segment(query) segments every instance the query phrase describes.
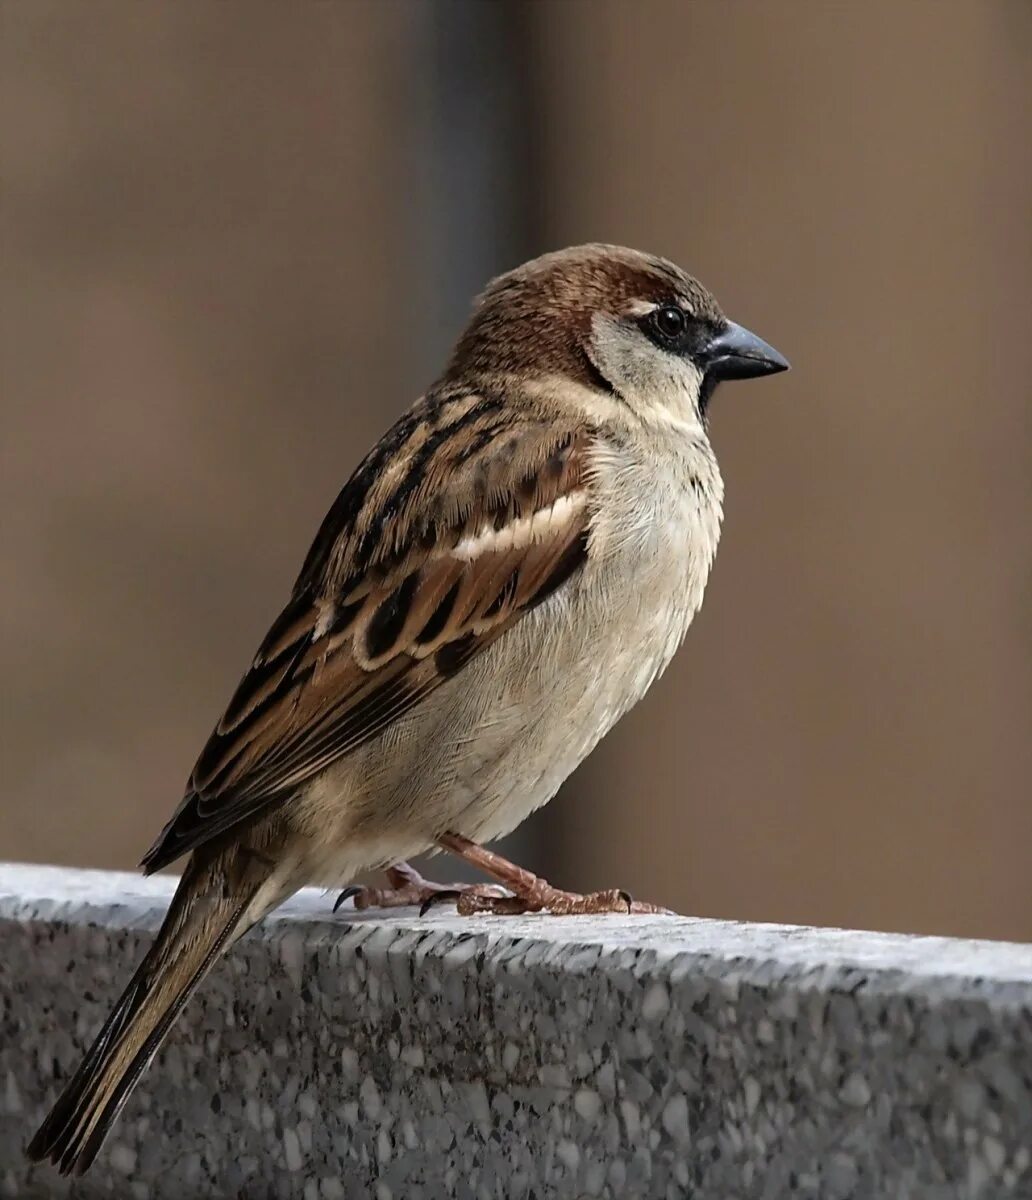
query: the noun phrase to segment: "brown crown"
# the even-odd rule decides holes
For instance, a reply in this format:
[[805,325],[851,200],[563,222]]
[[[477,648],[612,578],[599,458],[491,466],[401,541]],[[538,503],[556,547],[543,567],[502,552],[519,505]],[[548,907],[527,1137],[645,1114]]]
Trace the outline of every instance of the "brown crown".
[[528,372],[534,374],[562,374],[589,385],[596,381],[584,351],[594,314],[602,312],[617,316],[626,313],[634,301],[678,302],[700,317],[721,321],[722,313],[714,298],[697,280],[667,260],[617,246],[590,244],[544,255],[492,280],[476,303],[469,325],[460,338],[445,374],[451,378],[497,372]]

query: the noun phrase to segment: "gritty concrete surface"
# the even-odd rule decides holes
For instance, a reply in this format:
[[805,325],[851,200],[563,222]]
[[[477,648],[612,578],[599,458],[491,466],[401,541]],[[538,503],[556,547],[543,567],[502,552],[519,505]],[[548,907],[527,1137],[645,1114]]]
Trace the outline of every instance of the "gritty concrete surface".
[[128,1106],[89,1176],[72,1182],[22,1160],[21,1149],[86,1047],[159,923],[174,880],[9,864],[0,871],[0,1197],[209,1197],[407,1200],[573,1197],[819,1198],[823,1200],[931,1200],[1032,1197],[1032,946],[659,917],[458,919],[455,914],[330,915],[331,896],[305,891],[240,942],[195,997]]

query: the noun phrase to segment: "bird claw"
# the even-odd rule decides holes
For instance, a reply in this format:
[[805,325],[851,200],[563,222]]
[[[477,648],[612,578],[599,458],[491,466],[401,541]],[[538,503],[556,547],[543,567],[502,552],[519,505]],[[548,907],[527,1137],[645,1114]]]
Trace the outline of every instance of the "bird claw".
[[426,897],[421,904],[419,910],[420,917],[424,916],[433,908],[441,904],[457,901],[462,894],[461,890],[453,888],[444,888],[433,892]]
[[349,886],[341,891],[334,904],[332,911],[336,913],[346,901],[362,893],[365,889],[359,886]]

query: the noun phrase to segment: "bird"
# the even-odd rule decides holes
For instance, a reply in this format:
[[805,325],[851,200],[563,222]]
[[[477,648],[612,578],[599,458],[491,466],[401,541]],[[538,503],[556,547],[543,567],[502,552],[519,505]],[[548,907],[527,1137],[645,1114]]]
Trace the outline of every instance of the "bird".
[[[30,1159],[52,1161],[63,1174],[84,1172],[183,1007],[221,955],[267,913],[304,885],[338,888],[365,870],[386,870],[388,887],[344,890],[355,907],[454,901],[460,914],[649,912],[657,909],[616,888],[584,895],[562,890],[487,848],[543,804],[667,667],[700,606],[720,535],[725,489],[708,433],[709,408],[718,383],[782,372],[789,362],[766,342],[726,317],[711,292],[672,261],[622,247],[593,243],[545,254],[493,279],[482,293],[437,382],[397,420],[360,463],[325,516],[289,596],[197,760],[181,802],[141,862],[148,875],[190,855],[160,930],[80,1065],[27,1148]],[[407,860],[426,851],[447,851],[480,869],[493,883],[443,886],[423,879]]]

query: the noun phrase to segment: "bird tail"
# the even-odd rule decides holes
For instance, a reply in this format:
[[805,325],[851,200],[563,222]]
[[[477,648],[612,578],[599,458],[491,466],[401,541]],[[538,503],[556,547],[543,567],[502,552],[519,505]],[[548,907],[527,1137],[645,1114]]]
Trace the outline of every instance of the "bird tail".
[[25,1151],[31,1160],[50,1159],[63,1174],[82,1174],[91,1164],[117,1116],[185,1004],[226,948],[258,918],[247,913],[269,870],[266,864],[237,873],[237,882],[231,887],[225,859],[200,863],[196,854],[184,873],[158,935],[77,1070]]

